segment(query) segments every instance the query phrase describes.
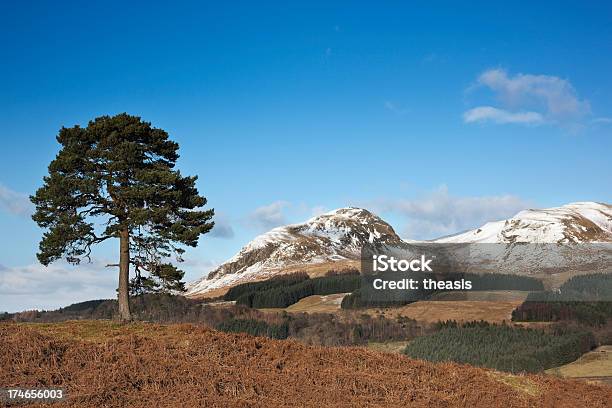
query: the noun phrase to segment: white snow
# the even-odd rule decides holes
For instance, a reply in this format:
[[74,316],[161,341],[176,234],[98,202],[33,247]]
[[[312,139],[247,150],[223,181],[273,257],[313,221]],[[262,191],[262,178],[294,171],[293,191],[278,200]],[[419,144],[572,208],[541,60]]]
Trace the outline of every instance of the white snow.
[[576,222],[576,220],[590,221],[600,228],[603,232],[609,234],[612,241],[612,207],[592,202],[577,202],[554,208],[538,210],[524,210],[507,220],[488,223],[476,229],[452,236],[439,239],[433,242],[446,243],[458,243],[467,242],[490,243],[520,242],[541,243],[580,242],[580,238],[572,234],[566,227],[567,222],[584,231],[588,230],[587,226]]

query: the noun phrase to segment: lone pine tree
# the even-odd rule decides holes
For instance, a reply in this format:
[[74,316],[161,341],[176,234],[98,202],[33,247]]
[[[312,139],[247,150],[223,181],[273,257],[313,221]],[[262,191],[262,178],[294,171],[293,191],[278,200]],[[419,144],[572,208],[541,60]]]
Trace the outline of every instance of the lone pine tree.
[[[118,293],[119,315],[122,320],[131,320],[128,292],[182,290],[184,273],[168,262],[173,255],[180,263],[185,246],[196,247],[199,236],[212,230],[214,209],[204,210],[207,199],[199,194],[195,185],[197,177],[184,177],[174,168],[178,157],[178,144],[168,138],[167,132],[153,127],[139,118],[124,113],[112,117],[102,116],[90,122],[86,128],[78,127],[62,128],[56,138],[62,148],[50,164],[42,186],[31,199],[37,209],[32,218],[41,227],[46,229],[39,245],[38,259],[45,266],[62,257],[74,265],[85,259],[90,261],[91,247],[113,238],[119,239],[119,264],[119,278]],[[130,266],[136,277],[130,282]]]

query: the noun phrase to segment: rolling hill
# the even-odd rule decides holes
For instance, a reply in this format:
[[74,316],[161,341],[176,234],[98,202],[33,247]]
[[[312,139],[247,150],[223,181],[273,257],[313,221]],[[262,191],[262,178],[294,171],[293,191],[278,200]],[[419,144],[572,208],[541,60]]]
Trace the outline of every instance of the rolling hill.
[[[0,323],[0,384],[24,388],[62,387],[67,399],[50,404],[55,407],[176,407],[180,406],[243,407],[325,406],[344,407],[368,406],[453,407],[605,407],[612,398],[612,388],[539,375],[515,375],[453,363],[432,363],[374,351],[361,347],[319,347],[240,334],[229,334],[194,325],[167,325],[140,323],[121,325],[108,321],[81,321],[45,325]],[[49,406],[49,404],[31,404],[27,406]]]

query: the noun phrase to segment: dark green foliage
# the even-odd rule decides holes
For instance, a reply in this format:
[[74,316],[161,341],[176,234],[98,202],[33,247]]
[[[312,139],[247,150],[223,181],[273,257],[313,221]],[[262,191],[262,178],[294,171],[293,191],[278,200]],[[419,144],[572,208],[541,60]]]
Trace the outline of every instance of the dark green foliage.
[[341,270],[332,269],[328,270],[325,274],[325,276],[346,275],[360,275],[359,269],[347,267],[349,268],[339,269]]
[[512,313],[512,321],[574,321],[591,326],[600,326],[605,324],[612,316],[612,302],[571,302],[550,300],[548,301],[539,301],[527,300],[518,307]]
[[59,311],[64,312],[81,312],[94,309],[104,302],[109,301],[106,299],[101,299],[97,300],[93,300],[72,304],[66,307],[59,309]]
[[612,318],[612,274],[590,274],[573,277],[563,284],[558,291],[548,291],[536,293],[530,293],[526,300],[512,312],[512,321],[574,321],[593,326],[601,326]]
[[433,334],[417,338],[409,343],[404,352],[410,357],[433,361],[452,361],[512,372],[540,372],[546,369],[569,363],[594,347],[595,343],[593,335],[589,332],[558,329],[551,332],[546,332],[541,330],[518,328],[503,324],[499,325],[482,322],[474,322],[460,326],[452,322],[441,324],[442,329]]
[[593,273],[595,274],[591,274],[575,276],[571,278],[561,286],[561,294],[568,296],[571,294],[575,296],[582,296],[582,300],[599,301],[608,301],[612,300],[612,274]]
[[131,297],[132,297],[149,293],[153,293],[157,292],[157,288],[161,283],[151,277],[145,276],[138,274],[131,279],[130,278],[129,287],[129,293]]
[[[197,322],[202,306],[200,302],[188,299],[182,296],[165,293],[137,295],[129,299],[134,320],[164,322]],[[18,321],[47,322],[56,322],[69,320],[90,319],[114,319],[118,317],[118,300],[101,299],[78,303],[52,311],[29,311],[11,314],[9,315],[11,320]]]
[[165,263],[165,264],[152,265],[149,271],[150,275],[148,277],[137,273],[135,277],[130,280],[130,294],[133,296],[142,294],[159,292],[166,293],[172,291],[176,291],[181,292],[185,290],[183,279],[184,272],[173,265]]
[[347,295],[342,299],[341,304],[341,309],[354,309],[364,307],[363,303],[361,301],[361,295],[359,287],[351,293]]
[[360,283],[360,276],[353,274],[341,275],[333,275],[303,280],[289,285],[280,284],[264,290],[245,292],[236,298],[236,303],[254,308],[285,308],[297,302],[302,298],[313,295],[326,295],[330,294],[350,292],[356,289]]
[[288,335],[288,325],[286,321],[278,325],[272,325],[262,320],[250,319],[230,319],[220,323],[216,327],[217,330],[228,332],[241,332],[257,336],[263,336],[276,339],[286,339]]
[[478,327],[483,328],[491,326],[491,323],[483,320],[477,321],[473,321],[465,322],[461,323],[454,320],[449,320],[445,321],[439,321],[434,324],[434,329],[437,331],[444,329],[451,328],[455,328],[462,327],[467,328]]
[[[39,246],[38,258],[44,266],[63,257],[70,263],[78,264],[83,259],[89,260],[93,246],[112,238],[124,237],[129,240],[130,263],[136,275],[133,285],[143,284],[135,292],[182,289],[182,272],[167,263],[172,255],[179,261],[184,250],[180,246],[196,246],[200,235],[211,230],[213,210],[202,210],[207,200],[198,194],[195,184],[197,177],[185,177],[174,168],[178,157],[178,144],[170,140],[167,133],[136,117],[124,113],[112,117],[102,116],[90,122],[87,127],[62,128],[57,137],[61,150],[50,164],[42,186],[30,200],[37,206],[33,218],[39,226],[46,229]],[[141,272],[149,273],[148,281],[141,279]]]
[[295,273],[277,276],[267,280],[256,282],[251,282],[240,284],[229,289],[224,296],[223,299],[229,301],[237,300],[242,295],[254,292],[258,292],[280,287],[292,285],[303,281],[309,279],[308,275],[304,272],[297,272]]
[[472,290],[475,291],[515,290],[522,291],[539,291],[544,290],[542,281],[532,277],[508,274],[486,273],[488,274],[473,274],[467,273],[463,275],[466,280],[472,280]]
[[[429,299],[432,295],[446,292],[446,290],[426,290],[422,289],[416,290],[387,290],[383,292],[371,289],[371,282],[373,278],[378,277],[389,279],[397,279],[397,272],[387,274],[364,276],[365,281],[361,283],[368,285],[368,290],[359,288],[342,299],[341,308],[348,309],[402,306],[416,301]],[[448,274],[433,276],[440,280],[458,280],[462,279],[471,281],[473,288],[469,291],[521,290],[526,291],[534,291],[543,290],[543,285],[540,280],[530,277],[506,274]],[[432,274],[412,272],[405,274],[405,278],[411,278],[421,282],[426,278],[432,278]]]

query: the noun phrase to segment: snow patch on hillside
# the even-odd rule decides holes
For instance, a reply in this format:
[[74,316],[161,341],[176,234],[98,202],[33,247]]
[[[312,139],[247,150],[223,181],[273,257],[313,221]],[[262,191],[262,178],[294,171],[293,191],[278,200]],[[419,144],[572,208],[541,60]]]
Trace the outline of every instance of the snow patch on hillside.
[[578,202],[559,207],[539,210],[533,209],[521,211],[513,217],[507,220],[488,223],[476,229],[452,236],[439,239],[432,242],[447,243],[505,243],[520,242],[535,243],[608,242],[612,241],[612,206],[591,202]]
[[312,218],[305,222],[276,228],[264,234],[258,236],[246,245],[235,255],[205,277],[188,285],[188,295],[197,294],[251,280],[265,279],[268,275],[273,274],[280,269],[298,265],[306,265],[360,258],[361,247],[368,243],[378,242],[391,244],[402,242],[391,226],[375,215],[361,208],[348,207],[334,210]]

